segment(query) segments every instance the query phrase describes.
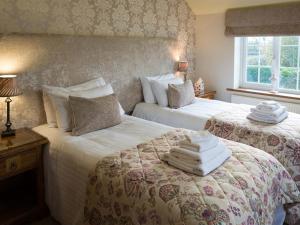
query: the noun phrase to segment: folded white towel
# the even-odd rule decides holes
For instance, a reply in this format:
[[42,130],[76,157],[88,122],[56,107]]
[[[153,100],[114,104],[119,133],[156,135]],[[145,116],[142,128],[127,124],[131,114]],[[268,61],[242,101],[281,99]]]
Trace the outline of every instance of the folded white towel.
[[187,140],[191,143],[198,143],[203,142],[210,141],[213,136],[212,134],[207,131],[199,131],[197,132],[193,131],[185,135]]
[[217,146],[219,142],[219,140],[216,136],[212,135],[211,134],[211,138],[210,138],[205,141],[195,143],[191,142],[187,139],[179,142],[179,146],[182,148],[188,149],[188,150],[196,152],[203,152],[211,149]]
[[206,162],[211,160],[216,157],[224,151],[225,147],[223,143],[221,142],[220,141],[216,147],[206,151],[202,152],[196,152],[184,149],[185,148],[181,148],[175,147],[170,150],[170,155],[171,155],[179,159],[190,163],[191,164],[197,164]]
[[274,101],[264,101],[260,103],[255,107],[258,109],[258,110],[268,112],[272,112],[280,108],[281,106],[280,104]]
[[280,106],[277,110],[273,111],[268,111],[260,110],[256,108],[252,108],[250,109],[252,113],[257,114],[259,116],[270,116],[270,117],[275,119],[279,117],[285,112],[286,112],[286,107],[282,106]]
[[265,105],[281,105],[277,102],[272,100],[268,100],[266,101],[262,101],[261,103]]
[[225,147],[224,151],[212,160],[202,164],[200,164],[197,166],[190,166],[184,162],[173,157],[170,157],[170,154],[165,154],[165,161],[166,161],[171,165],[186,172],[194,174],[200,176],[204,176],[221,166],[231,155],[233,153]]
[[262,122],[273,124],[276,124],[281,122],[287,118],[288,116],[288,112],[285,112],[282,114],[277,118],[275,118],[268,116],[261,116],[254,113],[250,113],[247,117],[249,119],[257,121]]

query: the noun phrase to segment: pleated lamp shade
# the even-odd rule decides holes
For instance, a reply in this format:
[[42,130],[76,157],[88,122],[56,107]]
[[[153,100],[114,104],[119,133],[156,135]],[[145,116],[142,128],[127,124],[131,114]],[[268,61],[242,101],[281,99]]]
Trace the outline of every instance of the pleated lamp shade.
[[18,89],[17,84],[16,75],[0,75],[0,97],[11,97],[21,95],[22,93],[20,89]]

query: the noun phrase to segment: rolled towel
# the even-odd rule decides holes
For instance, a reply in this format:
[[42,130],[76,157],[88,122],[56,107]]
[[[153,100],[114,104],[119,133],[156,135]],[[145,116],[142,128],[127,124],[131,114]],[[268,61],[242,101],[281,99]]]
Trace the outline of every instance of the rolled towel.
[[254,113],[250,113],[247,117],[247,118],[255,121],[268,123],[272,124],[276,124],[281,122],[287,118],[288,116],[288,112],[284,112],[282,115],[277,118],[275,118],[268,116],[261,116]]
[[183,161],[177,159],[171,156],[169,155],[171,154],[166,154],[164,159],[171,165],[186,172],[194,174],[200,176],[204,176],[208,174],[219,167],[231,156],[232,152],[226,148],[224,148],[223,152],[216,157],[212,160],[205,163],[194,166],[194,167],[187,164]]
[[202,152],[196,152],[184,149],[185,148],[181,148],[175,147],[170,150],[170,155],[171,155],[177,158],[188,162],[192,164],[196,164],[205,162],[211,160],[217,156],[223,151],[225,147],[223,143],[222,142],[218,142],[220,143],[214,148],[213,148],[210,150]]
[[210,148],[215,148],[218,144],[220,139],[213,135],[211,135],[211,138],[205,141],[200,142],[196,143],[192,143],[187,139],[179,142],[179,146],[182,148],[183,148],[196,152],[202,152],[212,149]]
[[252,113],[254,113],[261,116],[269,116],[275,119],[279,117],[285,112],[286,112],[286,107],[282,106],[280,106],[277,110],[273,111],[266,111],[268,112],[261,110],[260,110],[256,108],[252,108],[250,109]]

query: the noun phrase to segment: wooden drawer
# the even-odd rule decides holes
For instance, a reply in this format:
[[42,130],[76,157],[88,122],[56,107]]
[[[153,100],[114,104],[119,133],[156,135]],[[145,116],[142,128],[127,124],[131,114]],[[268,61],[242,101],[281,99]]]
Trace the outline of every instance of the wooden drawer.
[[4,177],[7,177],[36,167],[38,162],[38,151],[36,150],[30,150],[32,151],[28,151],[21,153],[17,154],[17,155],[5,158],[0,160],[0,179]]

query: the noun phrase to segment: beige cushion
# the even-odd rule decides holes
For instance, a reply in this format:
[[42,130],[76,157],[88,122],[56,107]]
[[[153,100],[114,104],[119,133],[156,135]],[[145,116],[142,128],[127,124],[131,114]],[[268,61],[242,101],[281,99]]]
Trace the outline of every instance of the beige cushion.
[[72,135],[77,136],[94,131],[110,127],[117,125],[121,123],[121,117],[119,105],[117,98],[114,93],[106,96],[92,99],[88,99],[79,97],[70,96],[69,101],[72,115],[73,127],[72,131]]
[[192,80],[188,80],[183,84],[169,84],[168,87],[168,98],[169,106],[172,108],[179,108],[192,103],[195,97],[193,85],[191,81]]

